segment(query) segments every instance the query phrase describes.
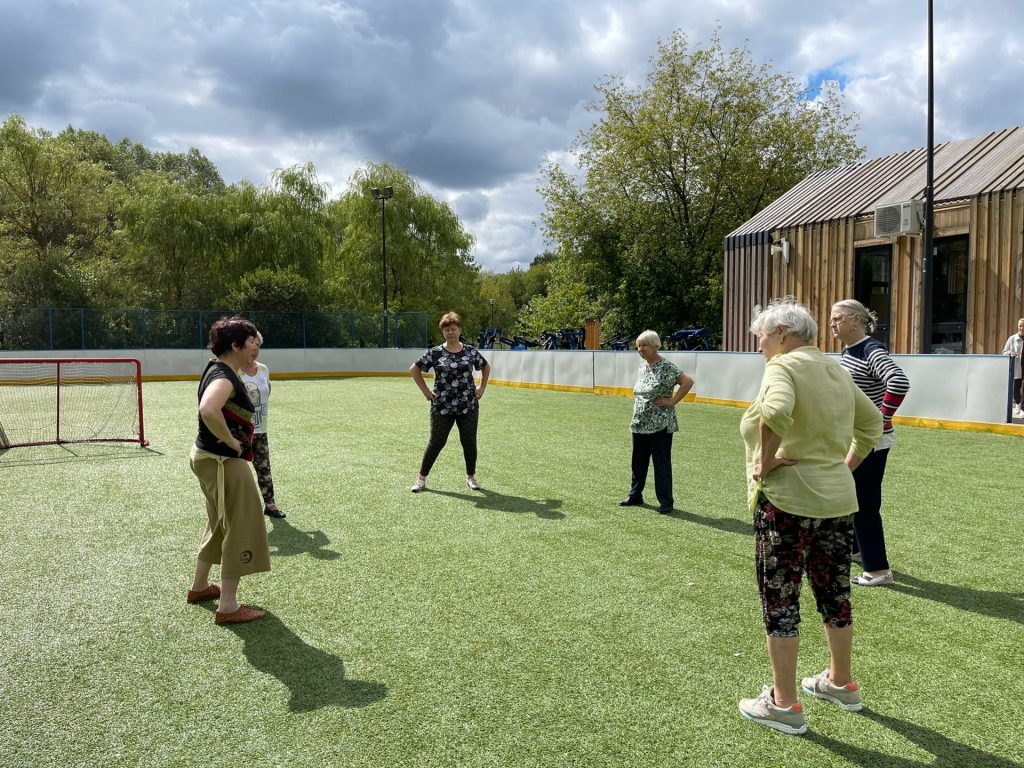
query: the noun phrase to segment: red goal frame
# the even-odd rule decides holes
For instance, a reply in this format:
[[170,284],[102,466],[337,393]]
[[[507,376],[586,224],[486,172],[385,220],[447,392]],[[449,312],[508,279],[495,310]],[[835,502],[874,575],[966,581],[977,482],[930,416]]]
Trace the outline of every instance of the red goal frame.
[[[31,364],[56,365],[55,379],[56,399],[55,403],[56,439],[21,442],[11,442],[6,445],[10,448],[46,445],[80,443],[138,443],[141,448],[149,445],[149,441],[145,438],[142,391],[141,361],[137,358],[99,357],[62,358],[0,358],[0,366],[11,364]],[[128,364],[134,366],[134,380],[138,430],[138,435],[133,437],[94,437],[82,439],[63,439],[61,435],[61,393],[62,389],[61,366],[65,364],[101,364],[105,363]]]

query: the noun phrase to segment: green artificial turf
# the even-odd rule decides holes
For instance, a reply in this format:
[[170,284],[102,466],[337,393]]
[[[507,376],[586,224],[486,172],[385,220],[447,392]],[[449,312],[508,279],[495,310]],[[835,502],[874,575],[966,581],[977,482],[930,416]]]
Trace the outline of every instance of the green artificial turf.
[[[0,766],[846,766],[1006,768],[1024,761],[1022,657],[1024,618],[1021,440],[1004,436],[900,427],[889,462],[884,511],[894,586],[855,591],[855,670],[868,708],[859,715],[807,698],[808,736],[787,737],[739,718],[736,701],[757,694],[770,677],[754,577],[737,408],[682,405],[674,453],[677,514],[660,517],[653,508],[618,508],[629,482],[629,399],[491,387],[482,404],[479,472],[484,491],[468,490],[455,431],[420,496],[409,493],[428,434],[427,402],[407,379],[277,381],[270,411],[271,452],[279,503],[289,517],[269,522],[273,572],[243,579],[239,597],[269,610],[264,621],[228,628],[213,625],[213,604],[190,606],[184,600],[206,516],[186,455],[196,429],[195,382],[145,384],[146,424],[152,447],[79,446],[14,449],[0,455],[0,548],[5,576],[0,605]],[[822,631],[806,588],[800,674],[815,674],[828,663]]]

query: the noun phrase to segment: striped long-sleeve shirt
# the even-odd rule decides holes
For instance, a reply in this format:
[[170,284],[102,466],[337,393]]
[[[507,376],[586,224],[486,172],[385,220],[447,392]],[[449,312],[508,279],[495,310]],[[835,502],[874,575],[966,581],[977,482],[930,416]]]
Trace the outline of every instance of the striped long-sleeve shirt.
[[874,338],[867,337],[863,340],[842,350],[841,365],[848,370],[857,386],[871,399],[880,410],[883,417],[883,441],[887,435],[891,438],[893,430],[891,419],[905,398],[910,386],[910,382],[904,373],[890,357],[884,345]]

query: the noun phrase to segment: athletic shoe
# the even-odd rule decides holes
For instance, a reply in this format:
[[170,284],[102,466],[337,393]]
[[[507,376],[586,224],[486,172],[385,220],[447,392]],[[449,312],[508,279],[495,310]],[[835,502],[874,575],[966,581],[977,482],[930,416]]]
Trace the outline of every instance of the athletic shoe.
[[745,718],[770,728],[792,735],[798,735],[806,733],[807,727],[802,705],[798,702],[788,708],[781,708],[776,705],[773,698],[771,686],[765,685],[759,697],[747,699],[741,699],[738,706],[741,714]]
[[426,489],[426,482],[425,478],[418,478],[413,485],[410,490],[414,493],[418,493]]
[[270,509],[269,507],[264,509],[264,514],[272,518],[278,519],[282,519],[286,517],[286,513],[285,513],[279,509]]
[[803,678],[801,684],[802,690],[818,698],[833,702],[845,710],[853,712],[862,710],[863,706],[857,683],[852,682],[844,686],[834,686],[829,679],[829,669],[815,676]]
[[887,569],[885,572],[878,576],[871,577],[866,571],[853,578],[852,583],[858,586],[878,586],[890,583],[894,581],[894,575],[892,571]]
[[480,490],[481,487],[477,480],[474,476],[468,476],[466,482],[467,486],[472,490]]

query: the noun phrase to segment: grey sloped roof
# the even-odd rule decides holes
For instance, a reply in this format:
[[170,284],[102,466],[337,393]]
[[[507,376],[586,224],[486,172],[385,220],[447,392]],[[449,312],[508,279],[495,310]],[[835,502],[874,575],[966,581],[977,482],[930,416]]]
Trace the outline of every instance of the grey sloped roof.
[[[922,148],[811,174],[730,234],[729,238],[766,232],[779,228],[825,221],[872,213],[876,205],[923,197],[926,177],[927,150]],[[934,156],[935,204],[995,191],[1024,187],[1024,126],[990,132],[982,137],[947,142],[936,146]]]

